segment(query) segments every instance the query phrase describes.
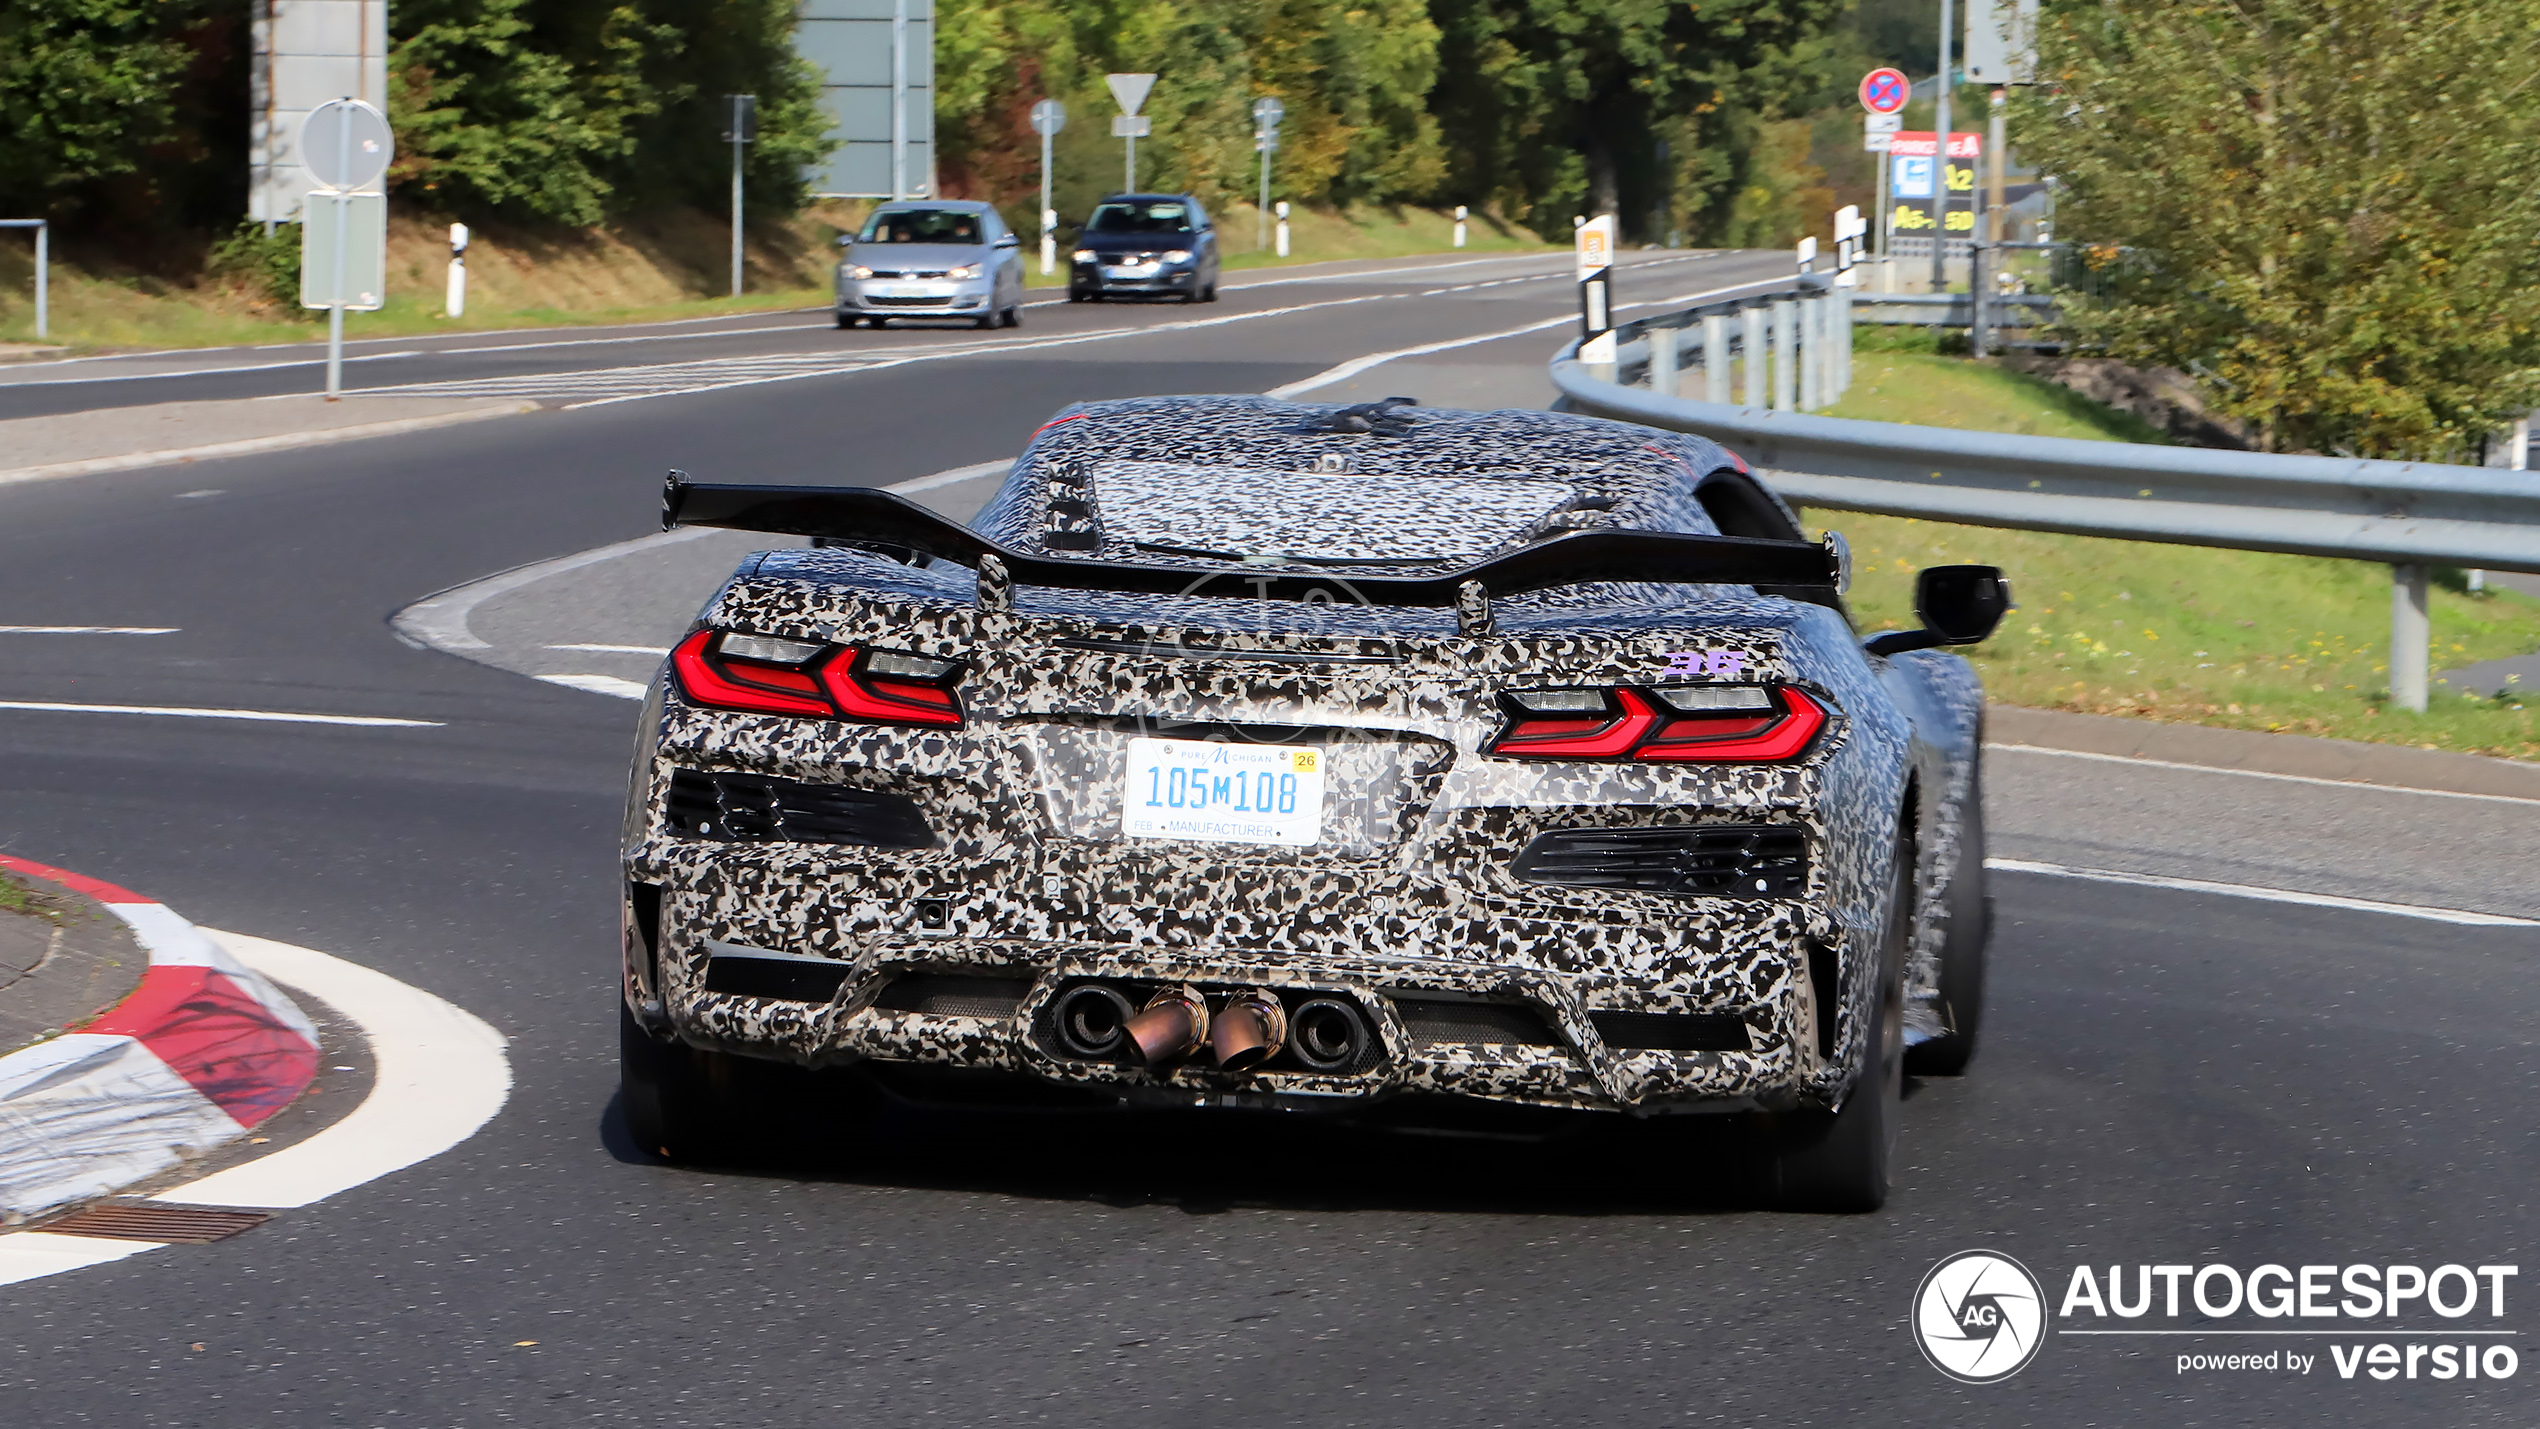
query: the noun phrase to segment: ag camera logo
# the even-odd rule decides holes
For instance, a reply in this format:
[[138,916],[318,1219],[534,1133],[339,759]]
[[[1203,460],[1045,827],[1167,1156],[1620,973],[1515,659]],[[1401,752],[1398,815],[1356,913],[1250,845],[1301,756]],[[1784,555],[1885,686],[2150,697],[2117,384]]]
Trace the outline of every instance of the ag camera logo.
[[2048,1311],[2041,1282],[2016,1259],[1991,1251],[1969,1250],[1944,1259],[1927,1272],[1914,1295],[1911,1325],[1916,1343],[1933,1366],[1952,1379],[1969,1384],[1993,1383],[2013,1376],[2033,1360],[2043,1342]]

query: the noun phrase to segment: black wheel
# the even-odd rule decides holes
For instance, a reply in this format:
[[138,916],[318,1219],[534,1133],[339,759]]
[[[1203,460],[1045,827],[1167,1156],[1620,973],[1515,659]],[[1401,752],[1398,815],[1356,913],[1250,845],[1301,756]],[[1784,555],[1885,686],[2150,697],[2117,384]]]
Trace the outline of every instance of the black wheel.
[[835,319],[836,327],[841,330],[854,328],[857,324],[857,319],[852,313],[842,310],[836,313]]
[[1775,1181],[1780,1203],[1789,1209],[1858,1214],[1879,1209],[1888,1194],[1894,1143],[1899,1124],[1903,1078],[1902,973],[1912,927],[1913,851],[1908,843],[1899,848],[1891,914],[1880,944],[1876,986],[1861,1072],[1836,1111],[1786,1114],[1775,1119]]
[[685,1162],[717,1158],[732,1151],[735,1113],[741,1110],[734,1095],[735,1059],[652,1037],[620,999],[621,1103],[629,1131],[639,1149],[668,1160]]
[[866,321],[873,330],[881,330],[887,328],[890,321],[888,317],[878,314],[867,316]]
[[1005,328],[1012,329],[1019,328],[1021,324],[1020,303],[1007,307],[1002,314],[1002,324]]
[[993,309],[979,316],[975,321],[975,327],[980,330],[989,330],[999,326],[999,316]]
[[1940,953],[1936,1008],[1947,1031],[1908,1050],[1904,1067],[1913,1075],[1952,1076],[1963,1074],[1976,1049],[1983,1008],[1992,905],[1986,882],[1981,756],[1969,786],[1947,904],[1948,921]]
[[1083,290],[1071,287],[1067,295],[1069,303],[1083,303],[1088,301],[1088,296]]
[[1219,300],[1218,287],[1216,281],[1211,281],[1206,287],[1202,301],[1213,304]]

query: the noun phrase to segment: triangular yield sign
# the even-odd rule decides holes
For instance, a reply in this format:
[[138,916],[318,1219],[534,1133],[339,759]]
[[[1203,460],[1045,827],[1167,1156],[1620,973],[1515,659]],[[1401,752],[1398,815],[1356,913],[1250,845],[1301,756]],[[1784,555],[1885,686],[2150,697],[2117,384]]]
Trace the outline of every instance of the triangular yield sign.
[[1133,116],[1138,114],[1157,77],[1154,73],[1139,73],[1123,74],[1115,73],[1106,76],[1107,84],[1124,114]]

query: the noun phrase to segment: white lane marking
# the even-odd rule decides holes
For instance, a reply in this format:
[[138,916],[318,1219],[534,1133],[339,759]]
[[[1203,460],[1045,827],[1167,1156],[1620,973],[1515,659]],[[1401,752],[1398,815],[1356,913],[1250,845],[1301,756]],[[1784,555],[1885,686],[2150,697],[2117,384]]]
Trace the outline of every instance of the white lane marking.
[[[299,360],[189,369],[174,372],[72,377],[11,382],[0,381],[0,388],[86,384],[200,377],[323,365],[325,358],[319,357]],[[348,355],[343,359],[346,363],[384,361],[427,355],[425,351],[411,350],[376,354]],[[306,396],[312,394],[288,394]]]
[[573,555],[530,562],[493,575],[457,585],[409,605],[391,618],[392,633],[416,647],[447,651],[488,649],[490,645],[474,635],[467,624],[470,613],[485,601],[552,575],[661,545],[697,539],[714,534],[713,528],[688,527],[592,549]]
[[1988,858],[1985,862],[1987,869],[2181,891],[2213,894],[2267,901],[2409,917],[2467,926],[2540,927],[2539,920],[2461,910],[2351,898],[2212,881],[2145,875],[2012,859]]
[[648,688],[640,683],[612,676],[592,674],[541,674],[533,677],[547,683],[591,693],[633,700],[643,700]]
[[462,1143],[504,1107],[513,1081],[502,1035],[476,1016],[434,995],[362,965],[307,948],[207,928],[208,935],[268,979],[305,992],[356,1023],[376,1065],[372,1091],[354,1112],[306,1140],[270,1155],[163,1192],[152,1199],[179,1204],[265,1208],[298,1208],[420,1162]]
[[0,634],[51,634],[140,636],[179,633],[179,627],[80,626],[0,625]]
[[2216,774],[2312,785],[2355,791],[2374,791],[2407,795],[2527,805],[2540,804],[2540,800],[2523,796],[2484,794],[2308,776],[2162,760],[2145,757],[2059,749],[2014,743],[1987,742],[1985,747],[1990,750],[2090,761],[2124,764],[2205,774]]
[[1011,467],[1015,458],[1003,458],[938,472],[927,476],[887,485],[881,489],[901,494],[919,493],[1003,473]]
[[146,1251],[164,1248],[164,1243],[99,1238],[36,1231],[0,1234],[0,1285],[9,1285],[109,1263]]
[[562,643],[545,646],[551,650],[599,653],[617,653],[637,655],[666,656],[670,648],[638,645],[599,643]]
[[0,701],[0,709],[41,712],[94,713],[371,727],[441,727],[443,722],[399,718],[332,715],[237,709],[24,701]]
[[[1282,400],[1351,378],[1377,366],[1400,359],[1505,339],[1551,328],[1575,321],[1575,314],[1566,314],[1520,326],[1478,335],[1364,355],[1343,362],[1303,380],[1267,390],[1263,395]],[[1654,301],[1617,306],[1617,312],[1643,307],[1667,306],[1787,281],[1781,277],[1755,280]]]

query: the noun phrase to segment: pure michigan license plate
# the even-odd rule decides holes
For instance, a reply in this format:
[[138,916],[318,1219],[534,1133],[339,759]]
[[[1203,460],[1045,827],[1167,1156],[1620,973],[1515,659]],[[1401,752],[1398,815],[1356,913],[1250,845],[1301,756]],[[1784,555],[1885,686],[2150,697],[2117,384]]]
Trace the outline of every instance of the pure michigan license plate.
[[1324,798],[1324,750],[1280,745],[1255,745],[1140,737],[1131,739],[1123,803],[1124,835],[1303,847],[1317,843]]

